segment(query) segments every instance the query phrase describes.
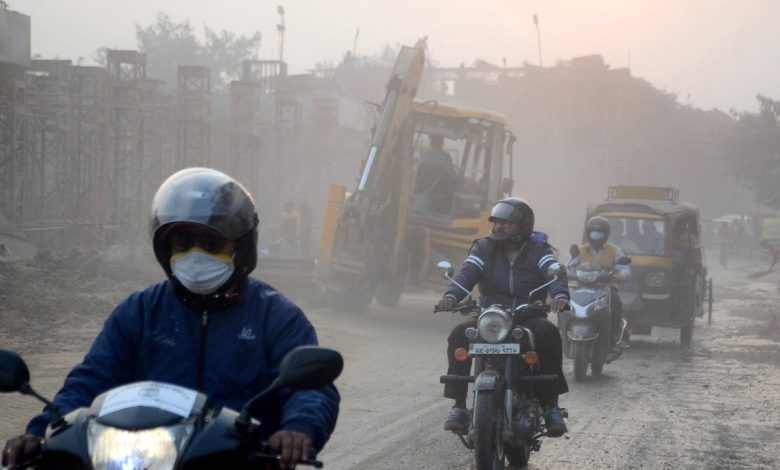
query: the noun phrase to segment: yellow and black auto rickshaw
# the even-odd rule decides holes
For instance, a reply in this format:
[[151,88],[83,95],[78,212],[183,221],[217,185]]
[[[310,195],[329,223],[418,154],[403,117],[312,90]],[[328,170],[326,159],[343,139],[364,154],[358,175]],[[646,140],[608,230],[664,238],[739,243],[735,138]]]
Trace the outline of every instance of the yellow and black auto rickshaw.
[[615,186],[609,188],[608,199],[588,208],[587,218],[597,215],[607,218],[611,227],[610,242],[618,245],[631,260],[631,279],[620,285],[619,293],[624,306],[624,314],[632,334],[650,334],[653,327],[680,328],[680,341],[683,346],[691,343],[695,317],[702,317],[706,308],[711,321],[712,303],[712,281],[707,279],[707,272],[699,243],[700,235],[699,213],[696,207],[678,201],[679,191],[673,188],[630,186]]

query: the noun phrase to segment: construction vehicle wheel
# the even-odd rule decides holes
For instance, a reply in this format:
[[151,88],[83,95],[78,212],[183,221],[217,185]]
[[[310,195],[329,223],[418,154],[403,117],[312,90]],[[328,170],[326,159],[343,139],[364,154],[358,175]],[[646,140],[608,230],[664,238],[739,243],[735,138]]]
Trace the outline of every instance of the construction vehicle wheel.
[[375,294],[375,299],[380,305],[388,307],[393,307],[397,305],[400,299],[403,289],[402,285],[387,283],[382,283],[377,286]]

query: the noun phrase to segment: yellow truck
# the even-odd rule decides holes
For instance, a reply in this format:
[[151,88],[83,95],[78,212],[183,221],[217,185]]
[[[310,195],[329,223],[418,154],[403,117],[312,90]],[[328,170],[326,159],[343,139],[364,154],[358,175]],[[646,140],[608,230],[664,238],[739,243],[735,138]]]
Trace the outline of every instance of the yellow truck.
[[442,289],[444,285],[435,264],[442,259],[457,263],[464,259],[473,240],[489,231],[488,214],[494,202],[511,194],[514,137],[507,129],[507,119],[495,113],[456,107],[432,101],[416,101],[415,96],[421,80],[424,62],[424,47],[420,44],[401,49],[388,83],[368,153],[363,162],[357,187],[350,191],[342,186],[330,187],[314,281],[322,286],[330,305],[355,310],[365,309],[372,299],[385,306],[396,306],[406,285]]

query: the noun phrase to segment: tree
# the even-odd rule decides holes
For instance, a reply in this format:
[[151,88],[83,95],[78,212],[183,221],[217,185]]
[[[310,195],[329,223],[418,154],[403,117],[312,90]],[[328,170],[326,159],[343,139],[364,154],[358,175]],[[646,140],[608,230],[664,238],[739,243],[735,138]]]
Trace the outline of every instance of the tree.
[[212,73],[212,84],[215,89],[223,88],[232,80],[240,78],[241,62],[248,59],[256,59],[262,35],[257,32],[250,36],[239,35],[225,30],[218,33],[204,25],[204,41],[199,40],[193,27],[187,20],[177,23],[171,20],[167,14],[161,12],[157,14],[156,22],[145,27],[136,24],[136,38],[139,50],[147,54],[147,76],[163,80],[168,87],[175,87],[177,70],[178,65],[201,65],[210,68]]
[[741,125],[732,141],[733,151],[737,157],[737,173],[745,184],[754,191],[756,201],[776,209],[780,209],[780,101],[776,101],[758,94],[759,108],[759,113],[747,113],[735,114]]

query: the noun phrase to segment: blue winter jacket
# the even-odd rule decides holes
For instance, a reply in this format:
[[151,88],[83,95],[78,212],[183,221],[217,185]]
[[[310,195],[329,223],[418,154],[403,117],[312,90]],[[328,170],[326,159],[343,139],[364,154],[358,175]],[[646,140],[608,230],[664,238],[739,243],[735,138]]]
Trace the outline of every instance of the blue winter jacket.
[[[241,297],[226,308],[213,311],[195,311],[184,304],[177,296],[170,282],[166,281],[133,294],[119,305],[108,318],[83,362],[73,369],[53,402],[63,414],[80,407],[89,406],[96,396],[114,387],[136,381],[151,380],[171,383],[197,390],[206,394],[215,406],[223,406],[238,410],[251,398],[271,383],[278,374],[278,367],[285,354],[297,346],[318,344],[315,330],[301,310],[276,290],[261,282],[251,278]],[[301,391],[282,390],[267,397],[261,405],[262,412],[257,416],[264,425],[265,438],[280,429],[302,432],[311,437],[315,448],[322,449],[336,425],[340,398],[336,388],[332,385],[320,389]],[[48,422],[48,414],[44,412],[29,423],[27,433],[43,436]]]
[[[566,279],[560,279],[535,295],[534,299],[528,299],[529,292],[550,280],[547,270],[556,260],[554,252],[548,243],[546,233],[534,232],[528,241],[522,244],[518,257],[512,263],[507,257],[496,242],[489,237],[484,237],[475,241],[461,269],[453,278],[468,291],[478,284],[480,296],[480,303],[485,306],[495,304],[515,306],[534,300],[544,300],[548,293],[555,298],[570,298]],[[451,283],[443,296],[459,301],[466,297],[466,292]]]

